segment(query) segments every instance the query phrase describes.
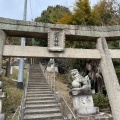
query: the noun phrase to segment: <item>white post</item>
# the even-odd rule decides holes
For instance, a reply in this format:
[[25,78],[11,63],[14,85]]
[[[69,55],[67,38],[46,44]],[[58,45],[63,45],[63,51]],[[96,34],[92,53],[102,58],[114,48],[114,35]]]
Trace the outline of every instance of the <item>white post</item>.
[[13,66],[11,66],[10,69],[10,74],[13,74]]

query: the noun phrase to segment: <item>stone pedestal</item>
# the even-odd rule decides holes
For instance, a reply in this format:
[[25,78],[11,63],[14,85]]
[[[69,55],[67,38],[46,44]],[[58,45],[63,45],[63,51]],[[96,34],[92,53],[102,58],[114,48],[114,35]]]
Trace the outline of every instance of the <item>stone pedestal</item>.
[[74,110],[76,111],[77,115],[84,115],[82,116],[87,115],[94,115],[99,113],[99,108],[98,107],[94,107],[93,99],[92,96],[92,92],[90,88],[84,88],[86,89],[80,88],[75,88],[69,93],[72,95],[73,101]]
[[78,114],[77,120],[113,120],[113,117],[109,114],[98,114],[97,115],[93,115],[83,116],[79,116]]

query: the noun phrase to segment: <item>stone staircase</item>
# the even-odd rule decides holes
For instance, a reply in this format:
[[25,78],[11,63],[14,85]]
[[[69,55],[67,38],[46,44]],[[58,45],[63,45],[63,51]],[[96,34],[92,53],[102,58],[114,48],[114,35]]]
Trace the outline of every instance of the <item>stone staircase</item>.
[[24,115],[23,120],[63,120],[63,117],[61,113],[59,105],[55,99],[55,97],[51,90],[50,90],[49,86],[44,77],[42,71],[39,66],[40,65],[32,65],[30,66],[29,77],[27,91],[26,95],[26,99]]

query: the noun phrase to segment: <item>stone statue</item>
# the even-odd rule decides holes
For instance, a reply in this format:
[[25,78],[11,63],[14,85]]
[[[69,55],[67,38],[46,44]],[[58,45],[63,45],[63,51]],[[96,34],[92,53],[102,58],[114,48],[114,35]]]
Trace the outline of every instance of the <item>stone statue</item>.
[[70,92],[70,94],[72,97],[73,101],[73,105],[74,109],[78,115],[90,115],[97,114],[99,112],[99,108],[98,107],[94,107],[94,105],[92,96],[91,85],[90,80],[88,76],[88,75],[84,77],[80,75],[80,74],[77,69],[74,69],[69,72],[71,72],[71,76],[73,80],[72,85],[73,88],[72,89]]
[[72,85],[73,89],[80,89],[91,88],[91,85],[90,80],[88,76],[88,75],[84,77],[80,75],[80,74],[77,69],[73,69],[72,71],[71,69],[71,75],[73,80]]

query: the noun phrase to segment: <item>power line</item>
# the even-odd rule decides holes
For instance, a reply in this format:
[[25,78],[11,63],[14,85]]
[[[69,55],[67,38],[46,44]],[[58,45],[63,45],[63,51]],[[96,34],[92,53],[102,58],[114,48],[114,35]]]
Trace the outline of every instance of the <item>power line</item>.
[[37,0],[37,2],[41,12],[42,12],[42,10],[41,5],[39,0]]

